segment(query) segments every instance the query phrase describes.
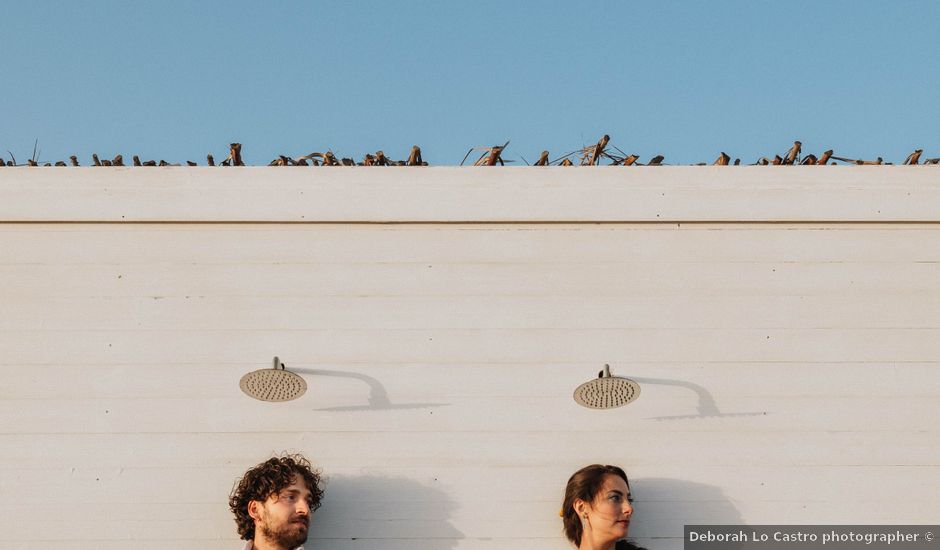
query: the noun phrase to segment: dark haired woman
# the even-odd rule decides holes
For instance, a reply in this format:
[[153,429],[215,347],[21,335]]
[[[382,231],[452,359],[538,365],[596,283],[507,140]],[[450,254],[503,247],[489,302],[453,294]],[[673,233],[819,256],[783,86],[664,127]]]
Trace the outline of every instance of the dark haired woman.
[[571,476],[567,484],[561,513],[567,538],[581,550],[646,550],[624,540],[628,533],[633,512],[632,499],[627,476],[621,468],[615,466],[594,464],[581,469]]

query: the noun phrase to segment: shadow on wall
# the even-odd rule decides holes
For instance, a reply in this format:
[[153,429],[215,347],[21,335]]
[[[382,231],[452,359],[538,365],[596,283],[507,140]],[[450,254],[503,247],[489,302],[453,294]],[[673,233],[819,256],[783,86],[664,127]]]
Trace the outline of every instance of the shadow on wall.
[[634,381],[643,384],[665,385],[682,387],[692,391],[698,396],[698,402],[696,408],[696,414],[675,415],[654,417],[649,419],[660,421],[669,420],[679,420],[714,417],[767,416],[767,411],[733,412],[725,412],[721,411],[710,392],[704,387],[698,384],[682,380],[640,377],[632,377]]
[[464,535],[449,522],[456,505],[447,493],[438,488],[426,486],[411,479],[368,476],[356,477],[330,477],[326,484],[323,504],[313,517],[309,542],[304,546],[308,550],[374,549],[378,550],[453,549]]
[[408,409],[415,409],[437,407],[447,405],[440,403],[391,403],[385,388],[380,381],[371,376],[359,373],[346,371],[302,368],[295,368],[293,372],[306,375],[348,378],[364,382],[368,387],[367,403],[345,406],[320,408],[315,410],[326,411],[354,411]]
[[631,478],[631,490],[634,494],[636,507],[635,524],[631,525],[630,536],[641,545],[654,550],[673,549],[677,550],[683,548],[683,525],[702,524],[743,524],[743,519],[738,510],[719,487],[681,480],[660,478]]

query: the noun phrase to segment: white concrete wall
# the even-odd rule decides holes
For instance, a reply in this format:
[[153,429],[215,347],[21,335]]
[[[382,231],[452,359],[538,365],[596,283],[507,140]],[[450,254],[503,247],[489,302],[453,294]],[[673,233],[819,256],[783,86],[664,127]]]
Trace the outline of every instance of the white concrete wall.
[[[925,167],[326,169],[300,168],[0,169],[0,547],[38,549],[227,549],[240,547],[225,501],[234,481],[246,468],[281,450],[302,451],[331,478],[311,532],[315,549],[565,548],[557,515],[565,480],[576,468],[595,461],[625,466],[638,502],[633,534],[651,548],[679,548],[685,523],[936,523],[940,477],[940,169]],[[304,374],[310,388],[304,398],[288,403],[255,402],[237,389],[242,373],[269,366],[273,355]],[[571,391],[606,364],[643,384],[639,401],[611,412],[582,409],[571,398]]]

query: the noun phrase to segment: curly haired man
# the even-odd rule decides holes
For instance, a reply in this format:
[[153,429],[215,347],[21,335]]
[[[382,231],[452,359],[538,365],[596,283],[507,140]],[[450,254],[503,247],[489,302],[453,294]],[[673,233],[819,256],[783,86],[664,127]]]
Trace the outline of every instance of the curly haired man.
[[283,455],[263,462],[248,470],[235,486],[229,498],[229,506],[235,516],[238,532],[242,539],[248,541],[244,550],[301,550],[308,537],[310,515],[320,507],[322,495],[320,472],[311,468],[310,462],[301,455]]

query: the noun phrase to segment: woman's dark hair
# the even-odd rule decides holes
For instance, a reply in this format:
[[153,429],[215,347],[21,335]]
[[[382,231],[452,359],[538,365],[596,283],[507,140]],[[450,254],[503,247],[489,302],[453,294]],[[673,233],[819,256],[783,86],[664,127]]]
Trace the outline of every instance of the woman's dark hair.
[[[566,537],[576,546],[580,546],[583,529],[582,524],[574,508],[575,501],[579,499],[589,503],[593,503],[603,484],[606,475],[614,475],[623,479],[629,489],[629,481],[624,470],[616,466],[608,465],[593,464],[580,469],[570,477],[567,484],[561,512]],[[644,550],[629,542],[621,541],[616,544],[617,550],[624,549]]]
[[277,494],[292,484],[295,475],[300,475],[311,493],[309,506],[311,514],[320,507],[323,491],[320,486],[321,481],[320,472],[311,468],[310,462],[302,455],[285,455],[272,458],[248,470],[233,488],[229,498],[229,506],[235,516],[238,532],[243,540],[253,540],[255,532],[254,519],[248,514],[248,505],[253,500],[265,502],[269,496]]

